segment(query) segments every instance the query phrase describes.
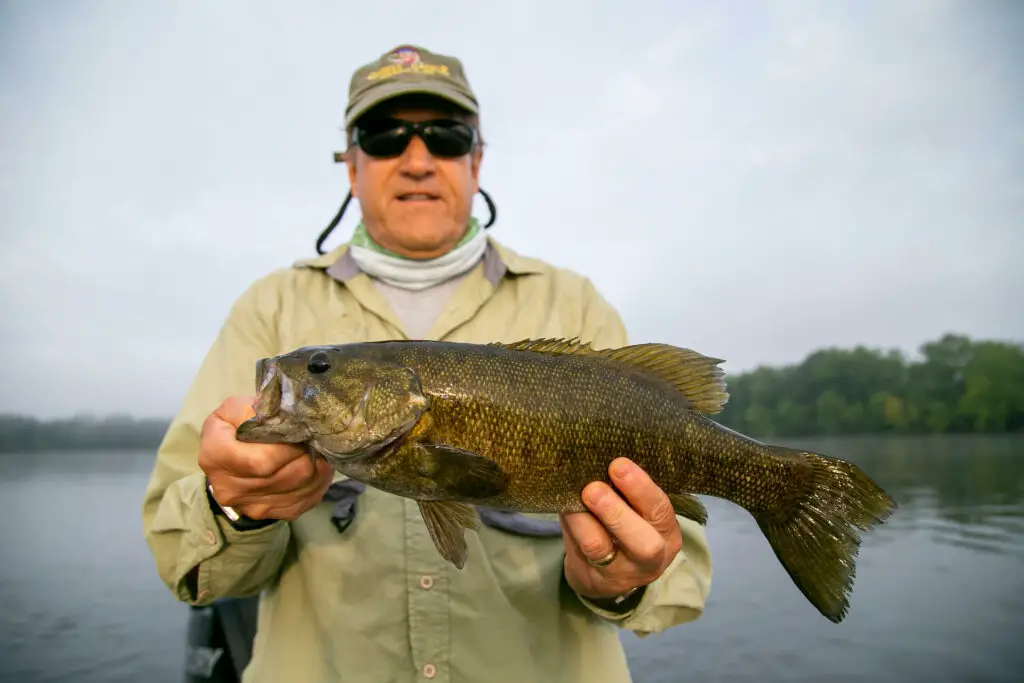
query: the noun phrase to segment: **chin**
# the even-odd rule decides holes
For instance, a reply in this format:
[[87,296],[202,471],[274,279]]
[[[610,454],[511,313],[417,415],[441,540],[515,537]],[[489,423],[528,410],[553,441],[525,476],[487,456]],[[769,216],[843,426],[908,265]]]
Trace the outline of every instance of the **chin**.
[[401,228],[393,233],[395,239],[400,242],[405,249],[426,254],[417,258],[430,258],[446,250],[448,245],[458,241],[463,230],[449,219],[425,218],[414,218],[403,221]]

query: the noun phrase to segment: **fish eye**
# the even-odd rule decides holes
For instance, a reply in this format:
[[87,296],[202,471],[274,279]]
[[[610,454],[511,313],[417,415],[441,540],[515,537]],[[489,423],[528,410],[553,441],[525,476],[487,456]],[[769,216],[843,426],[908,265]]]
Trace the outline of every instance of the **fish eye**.
[[307,368],[310,373],[317,374],[321,374],[328,371],[331,367],[330,361],[326,353],[322,351],[318,351],[311,356],[308,362]]

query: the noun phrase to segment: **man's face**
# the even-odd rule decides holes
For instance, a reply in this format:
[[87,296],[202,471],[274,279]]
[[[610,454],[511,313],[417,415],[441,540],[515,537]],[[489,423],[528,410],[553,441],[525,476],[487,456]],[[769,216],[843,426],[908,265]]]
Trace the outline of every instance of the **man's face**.
[[[437,257],[450,250],[462,238],[470,218],[473,197],[478,188],[478,178],[482,152],[478,149],[462,157],[450,158],[434,157],[419,136],[413,136],[403,154],[393,158],[372,158],[357,146],[352,149],[348,162],[350,182],[353,195],[360,203],[363,220],[371,237],[383,247],[409,258],[424,259]],[[397,102],[372,113],[374,118],[385,117],[415,122],[432,119],[453,118],[450,111],[425,104],[404,104]]]

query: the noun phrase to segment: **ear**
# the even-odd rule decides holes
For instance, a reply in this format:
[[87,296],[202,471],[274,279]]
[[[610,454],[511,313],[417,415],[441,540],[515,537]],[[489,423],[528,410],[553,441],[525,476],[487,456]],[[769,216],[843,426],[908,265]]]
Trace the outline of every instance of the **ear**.
[[474,183],[474,192],[479,191],[479,174],[482,163],[483,151],[483,147],[479,147],[472,153],[471,160],[471,171]]
[[350,185],[350,190],[354,199],[358,199],[357,168],[357,161],[358,149],[353,147],[345,152],[344,160],[348,168],[348,173]]

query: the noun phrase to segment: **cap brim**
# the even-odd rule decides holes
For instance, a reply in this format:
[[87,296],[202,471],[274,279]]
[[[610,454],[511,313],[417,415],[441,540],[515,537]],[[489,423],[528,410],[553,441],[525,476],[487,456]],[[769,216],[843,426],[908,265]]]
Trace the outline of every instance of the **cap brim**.
[[346,113],[345,120],[345,129],[349,128],[358,118],[377,105],[399,96],[409,94],[420,94],[434,96],[448,101],[473,114],[478,114],[478,105],[472,99],[455,88],[447,88],[441,87],[436,83],[420,83],[404,81],[386,84],[373,89],[355,101]]

